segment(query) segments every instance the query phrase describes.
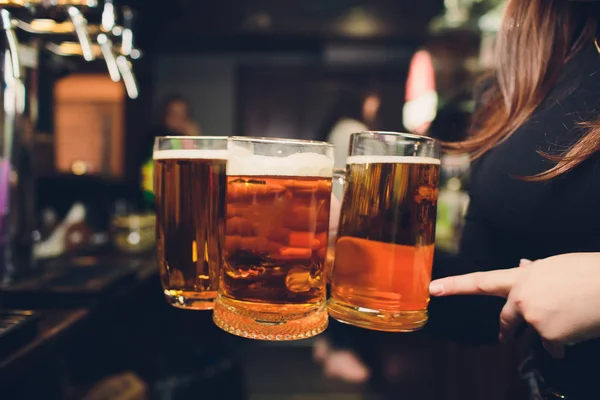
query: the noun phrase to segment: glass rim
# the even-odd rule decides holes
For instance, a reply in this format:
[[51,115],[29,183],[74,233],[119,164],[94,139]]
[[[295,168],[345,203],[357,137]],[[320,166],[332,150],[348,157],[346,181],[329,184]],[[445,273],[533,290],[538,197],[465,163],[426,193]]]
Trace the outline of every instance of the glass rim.
[[230,137],[226,136],[179,136],[175,135],[177,136],[159,136],[155,137],[155,141],[162,140],[217,140],[226,140]]
[[364,131],[360,132],[352,133],[352,136],[386,136],[406,138],[410,140],[429,142],[434,144],[440,142],[437,139],[426,136],[410,133],[391,131]]
[[244,142],[267,143],[274,143],[294,145],[307,146],[335,147],[333,144],[325,141],[321,141],[298,139],[279,138],[265,137],[239,136],[231,136],[227,138],[233,141]]

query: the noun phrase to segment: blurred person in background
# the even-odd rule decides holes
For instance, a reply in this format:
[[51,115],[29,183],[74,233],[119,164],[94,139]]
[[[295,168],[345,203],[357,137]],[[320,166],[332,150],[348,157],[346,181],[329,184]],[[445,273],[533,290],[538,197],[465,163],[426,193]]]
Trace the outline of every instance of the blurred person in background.
[[341,93],[320,130],[317,140],[327,141],[335,145],[334,157],[335,161],[334,168],[345,168],[351,134],[371,130],[374,126],[381,102],[379,95],[375,93],[370,93],[365,96],[350,92],[348,93]]
[[199,124],[192,119],[190,112],[190,104],[185,98],[179,95],[172,95],[165,98],[159,111],[159,120],[156,124],[146,135],[141,142],[140,172],[141,174],[142,204],[152,207],[154,203],[153,182],[153,163],[152,156],[155,137],[168,136],[198,136],[202,134]]
[[[366,381],[372,373],[372,367],[368,367],[366,363],[377,365],[378,361],[370,362],[369,348],[359,344],[366,343],[362,338],[365,333],[362,330],[340,324],[336,321],[332,321],[326,334],[316,339],[313,354],[315,360],[323,365],[327,377],[335,378],[354,383],[360,383]],[[339,96],[318,134],[316,140],[327,141],[334,144],[334,168],[345,169],[351,135],[355,133],[373,129],[381,103],[380,96],[372,91],[365,96],[352,92],[342,92]],[[329,249],[327,254],[333,254],[339,219],[339,211],[342,194],[342,188],[335,185],[333,189],[330,222]],[[333,262],[333,258],[328,256],[327,263],[330,269]]]
[[145,163],[152,155],[152,151],[155,137],[164,136],[197,136],[203,134],[198,123],[194,121],[190,113],[190,104],[183,96],[177,95],[170,95],[164,99],[158,113],[159,119],[155,125],[145,136],[142,145],[143,156],[142,159]]

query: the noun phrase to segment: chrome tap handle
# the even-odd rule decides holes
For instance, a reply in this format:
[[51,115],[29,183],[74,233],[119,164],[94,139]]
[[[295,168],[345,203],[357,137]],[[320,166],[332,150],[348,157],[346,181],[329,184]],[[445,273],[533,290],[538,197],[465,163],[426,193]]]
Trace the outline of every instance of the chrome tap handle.
[[125,56],[121,55],[117,57],[117,64],[121,75],[123,79],[128,96],[132,99],[135,99],[139,96],[138,85],[134,75],[130,64],[128,60]]
[[133,26],[133,22],[134,14],[132,10],[128,7],[123,7],[122,11],[123,13],[123,27],[121,49],[121,53],[126,56],[130,56],[134,46],[133,39],[134,41]]
[[112,81],[116,82],[120,81],[121,77],[115,56],[113,50],[113,45],[112,41],[108,38],[106,34],[102,33],[97,36],[97,40],[103,55],[110,76]]
[[95,58],[94,54],[92,50],[91,41],[88,30],[87,25],[87,21],[79,9],[73,6],[68,7],[68,12],[75,29],[75,31],[81,46],[84,59],[87,61],[93,61]]
[[0,12],[0,17],[2,22],[2,26],[4,30],[6,37],[8,51],[10,55],[12,67],[12,74],[14,78],[18,80],[21,76],[20,63],[18,52],[18,40],[15,33],[13,29],[12,20],[10,14],[7,10],[3,9]]

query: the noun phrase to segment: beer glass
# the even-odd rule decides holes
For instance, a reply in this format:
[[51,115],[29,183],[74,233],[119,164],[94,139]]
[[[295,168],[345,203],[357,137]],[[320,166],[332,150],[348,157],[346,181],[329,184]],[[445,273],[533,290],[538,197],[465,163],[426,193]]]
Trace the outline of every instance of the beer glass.
[[229,141],[229,162],[227,172],[226,228],[224,258],[218,298],[215,305],[213,319],[220,328],[238,336],[266,340],[293,340],[311,337],[326,329],[328,321],[326,298],[324,264],[327,245],[333,166],[333,146],[329,143],[296,140],[232,137]]
[[227,150],[227,137],[160,137],[155,140],[153,156],[154,162],[154,186],[157,223],[157,255],[162,285],[168,304],[184,309],[203,310],[212,309],[217,292],[224,234]]
[[437,199],[440,170],[440,147],[438,142],[429,138],[408,134],[385,132],[365,132],[352,135],[347,163],[345,189],[341,209],[333,270],[331,280],[331,297],[328,308],[330,316],[342,322],[369,329],[392,332],[413,331],[423,327],[428,319],[429,286],[433,259]]

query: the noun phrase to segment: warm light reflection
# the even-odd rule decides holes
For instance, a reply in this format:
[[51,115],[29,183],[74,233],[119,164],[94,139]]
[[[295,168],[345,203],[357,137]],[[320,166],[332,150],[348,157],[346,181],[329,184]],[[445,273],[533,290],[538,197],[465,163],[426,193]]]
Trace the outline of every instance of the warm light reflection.
[[[76,6],[95,7],[99,4],[97,0],[53,0],[51,3],[56,6]],[[38,4],[47,3],[47,0],[30,0],[26,3],[33,4]]]
[[87,170],[87,166],[85,162],[80,160],[77,160],[72,164],[71,169],[73,174],[79,176],[86,174]]
[[[63,56],[82,56],[83,52],[80,44],[76,42],[63,42],[59,44],[52,43],[48,43],[47,46],[48,50],[58,55]],[[102,52],[99,45],[95,44],[92,44],[91,47],[93,54],[97,57],[101,56]]]
[[339,22],[339,30],[348,35],[362,37],[369,36],[373,36],[379,33],[381,23],[376,16],[373,15],[362,8],[357,7],[350,10]]
[[21,7],[25,6],[30,2],[26,2],[21,0],[0,0],[0,5],[4,5],[21,6]]

